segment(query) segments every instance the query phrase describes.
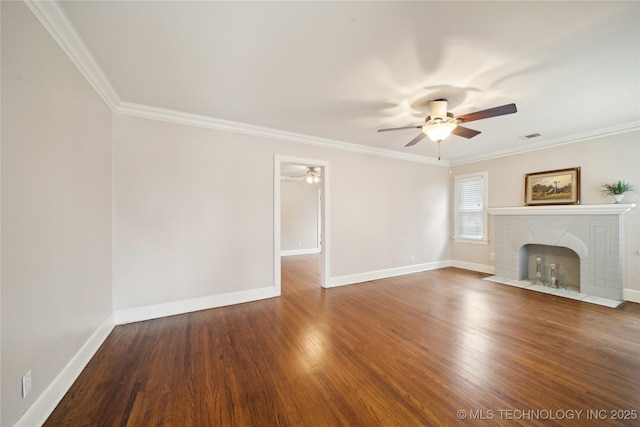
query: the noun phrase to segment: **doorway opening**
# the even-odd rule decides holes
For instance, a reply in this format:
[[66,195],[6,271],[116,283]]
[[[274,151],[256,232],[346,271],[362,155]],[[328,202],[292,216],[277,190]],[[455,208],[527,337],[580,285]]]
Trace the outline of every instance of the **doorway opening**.
[[[326,288],[329,275],[329,196],[329,163],[323,160],[276,155],[274,159],[274,284],[277,295],[281,295],[282,269],[282,256],[306,255],[319,258],[319,285]],[[309,179],[310,170],[316,179]]]

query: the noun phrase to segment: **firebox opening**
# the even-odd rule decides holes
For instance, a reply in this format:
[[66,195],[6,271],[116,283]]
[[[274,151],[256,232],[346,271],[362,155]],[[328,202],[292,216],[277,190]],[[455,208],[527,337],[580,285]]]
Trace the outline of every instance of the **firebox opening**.
[[552,286],[551,271],[551,264],[555,264],[555,270],[557,283],[558,287],[565,288],[579,292],[580,288],[580,259],[576,252],[566,247],[532,244],[528,244],[521,247],[519,252],[520,280],[531,280],[534,284],[536,280],[537,263],[536,258],[541,257],[541,279],[545,286]]

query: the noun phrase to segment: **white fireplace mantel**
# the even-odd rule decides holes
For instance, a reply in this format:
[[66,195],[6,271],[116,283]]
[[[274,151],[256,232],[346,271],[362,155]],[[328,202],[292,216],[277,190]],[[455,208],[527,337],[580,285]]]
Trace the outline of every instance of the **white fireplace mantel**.
[[620,301],[622,300],[625,275],[623,259],[623,226],[624,214],[635,208],[637,204],[611,204],[592,205],[555,205],[487,208],[488,213],[495,216],[494,237],[496,268],[496,276],[514,280],[523,280],[530,276],[527,271],[528,263],[526,256],[520,249],[528,245],[554,246],[567,248],[575,252],[580,260],[580,293]]
[[501,207],[487,208],[487,212],[491,215],[497,216],[504,215],[604,215],[623,215],[637,206],[631,202],[630,204],[607,204],[585,205],[556,205],[534,206],[506,207]]

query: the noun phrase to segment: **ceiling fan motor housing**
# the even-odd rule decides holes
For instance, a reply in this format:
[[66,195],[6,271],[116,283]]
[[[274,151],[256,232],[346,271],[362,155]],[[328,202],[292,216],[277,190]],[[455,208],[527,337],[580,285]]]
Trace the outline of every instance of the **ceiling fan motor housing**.
[[428,106],[431,118],[432,119],[447,119],[447,100],[435,100],[428,102]]

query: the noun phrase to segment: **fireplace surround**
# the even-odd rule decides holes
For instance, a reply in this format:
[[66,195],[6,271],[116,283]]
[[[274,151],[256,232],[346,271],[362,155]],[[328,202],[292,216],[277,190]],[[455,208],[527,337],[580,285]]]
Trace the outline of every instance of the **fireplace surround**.
[[568,248],[579,256],[579,293],[620,301],[623,299],[624,264],[623,253],[623,215],[635,207],[635,204],[608,204],[606,205],[573,205],[488,208],[488,213],[494,217],[494,233],[496,268],[496,276],[513,280],[528,279],[522,276],[527,267],[520,264],[524,261],[520,254],[520,249],[526,245],[544,245]]

